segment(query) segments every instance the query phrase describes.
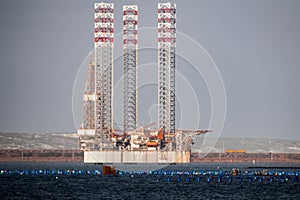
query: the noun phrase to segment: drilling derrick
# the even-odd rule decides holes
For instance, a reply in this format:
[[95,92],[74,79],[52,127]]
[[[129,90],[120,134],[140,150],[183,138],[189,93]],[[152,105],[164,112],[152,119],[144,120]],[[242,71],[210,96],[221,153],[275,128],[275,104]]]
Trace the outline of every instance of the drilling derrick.
[[138,9],[137,5],[124,5],[123,8],[123,48],[124,80],[124,131],[126,132],[135,130],[137,127],[137,76],[138,58],[137,54],[138,42],[137,28],[138,30],[138,14],[137,16]]
[[95,68],[94,55],[90,53],[90,58],[88,67],[88,71],[87,75],[84,89],[83,102],[83,120],[81,126],[78,130],[78,134],[80,138],[80,144],[81,148],[90,149],[94,149],[97,145],[94,140],[95,136]]
[[90,54],[90,58],[88,68],[88,72],[85,84],[84,95],[83,102],[83,106],[84,112],[82,128],[88,130],[94,135],[95,133],[94,128],[95,130],[95,119],[94,115],[95,113],[94,109],[95,105],[95,93],[94,95],[95,87],[95,74],[94,55],[92,54]]
[[95,132],[96,139],[99,143],[99,149],[103,149],[112,148],[111,135],[113,128],[112,102],[113,64],[113,54],[114,32],[114,24],[113,3],[95,3],[94,24],[94,29],[95,67],[95,95],[96,99],[95,104],[95,126],[96,134]]
[[[175,58],[176,36],[176,3],[159,3],[158,6],[158,106],[159,104],[158,112],[158,116],[159,128],[165,129],[165,142],[169,143],[173,140],[175,133]],[[167,146],[169,150],[174,150],[174,143]]]

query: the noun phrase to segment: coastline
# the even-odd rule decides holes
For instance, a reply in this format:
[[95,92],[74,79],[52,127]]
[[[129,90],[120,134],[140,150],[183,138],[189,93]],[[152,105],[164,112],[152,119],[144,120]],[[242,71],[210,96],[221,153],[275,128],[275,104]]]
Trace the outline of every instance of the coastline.
[[[198,153],[192,152],[191,157],[191,163],[285,163],[300,164],[300,153]],[[83,151],[79,150],[49,149],[0,149],[0,162],[83,162]]]

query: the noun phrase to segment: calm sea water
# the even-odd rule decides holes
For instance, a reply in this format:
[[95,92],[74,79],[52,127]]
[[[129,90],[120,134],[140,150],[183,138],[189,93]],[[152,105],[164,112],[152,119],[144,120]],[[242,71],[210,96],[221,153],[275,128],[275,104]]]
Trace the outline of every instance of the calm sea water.
[[[89,174],[79,175],[0,175],[0,199],[154,199],[238,199],[300,199],[300,181],[275,181],[271,182],[266,180],[262,181],[241,181],[237,179],[230,181],[225,179],[220,181],[214,178],[208,182],[207,179],[196,180],[197,176],[179,175],[172,176],[168,175],[127,174],[122,176],[113,177]],[[0,169],[13,170],[65,170],[69,169],[76,170],[101,170],[101,166],[97,165],[89,165],[81,163],[4,163],[0,163]],[[198,171],[202,170],[211,171],[215,170],[222,171],[230,170],[234,167],[244,171],[259,171],[262,169],[249,169],[249,164],[223,164],[219,165],[215,164],[191,164],[189,165],[181,165],[167,166],[160,170],[167,171]],[[294,169],[291,165],[289,169],[279,169],[276,171],[300,171],[300,169]],[[280,165],[285,167],[288,165]]]

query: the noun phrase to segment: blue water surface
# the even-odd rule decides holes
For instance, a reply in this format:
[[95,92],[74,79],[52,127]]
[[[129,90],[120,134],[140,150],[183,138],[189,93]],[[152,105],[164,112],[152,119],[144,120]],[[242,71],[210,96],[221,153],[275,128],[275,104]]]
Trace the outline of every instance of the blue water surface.
[[[21,162],[2,162],[0,165],[0,199],[154,199],[245,199],[300,199],[300,186],[299,173],[300,169],[297,165],[277,164],[249,165],[251,164],[223,164],[197,163],[181,165],[170,165],[156,171],[152,171],[118,172],[118,176],[101,176],[101,165],[95,165],[79,163]],[[237,175],[231,175],[232,168],[240,169]],[[274,167],[268,169],[264,169],[260,167]],[[273,168],[277,166],[282,168]],[[136,167],[132,165],[128,167]],[[264,171],[264,175],[260,173]]]

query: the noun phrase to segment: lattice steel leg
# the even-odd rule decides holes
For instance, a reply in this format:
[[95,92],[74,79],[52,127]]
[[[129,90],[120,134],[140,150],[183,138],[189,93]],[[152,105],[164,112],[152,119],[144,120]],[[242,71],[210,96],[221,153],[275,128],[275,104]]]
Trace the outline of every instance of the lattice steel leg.
[[175,134],[175,58],[176,36],[176,4],[172,3],[159,3],[158,6],[158,74],[158,102],[159,106],[158,110],[159,128],[164,128],[166,133],[165,136],[165,142],[170,142],[174,144],[168,145],[169,150],[174,150],[175,146],[173,138]]
[[126,132],[135,130],[137,126],[138,115],[137,102],[137,79],[138,55],[137,57],[138,39],[137,33],[138,25],[138,15],[137,17],[138,7],[135,5],[124,5],[123,8],[123,45],[124,53],[123,57],[124,61],[124,131]]

